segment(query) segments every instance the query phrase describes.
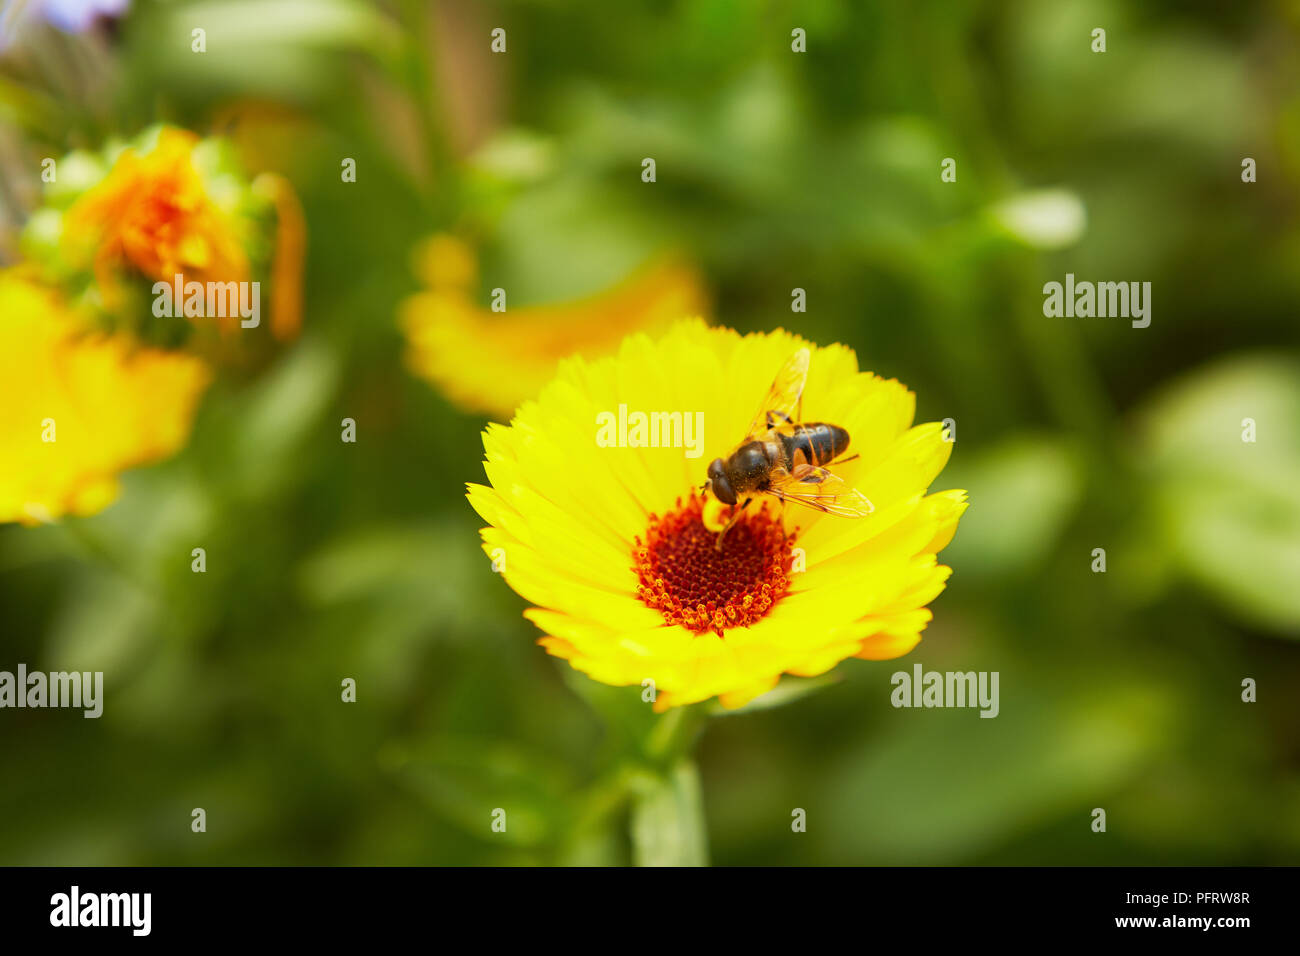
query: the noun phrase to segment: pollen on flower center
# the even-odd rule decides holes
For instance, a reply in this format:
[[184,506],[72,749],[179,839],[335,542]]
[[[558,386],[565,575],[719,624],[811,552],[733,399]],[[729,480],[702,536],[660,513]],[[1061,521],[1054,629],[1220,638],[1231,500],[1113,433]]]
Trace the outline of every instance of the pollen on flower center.
[[663,517],[651,514],[644,542],[637,536],[633,554],[639,582],[636,595],[647,605],[660,611],[669,624],[679,624],[698,634],[713,629],[721,638],[727,628],[749,626],[761,619],[788,590],[794,534],[787,534],[779,518],[760,508],[748,513],[726,533],[722,550],[716,549],[717,533],[708,529],[703,522],[705,496],[692,493],[684,504],[679,497],[675,509]]

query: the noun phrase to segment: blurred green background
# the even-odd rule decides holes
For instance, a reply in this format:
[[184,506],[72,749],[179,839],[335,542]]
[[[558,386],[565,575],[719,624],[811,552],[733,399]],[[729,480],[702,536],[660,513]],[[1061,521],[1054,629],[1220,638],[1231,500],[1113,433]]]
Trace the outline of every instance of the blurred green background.
[[[309,225],[303,338],[264,370],[223,376],[204,399],[189,447],[170,462],[127,474],[122,499],[97,517],[36,529],[0,527],[0,666],[105,671],[105,716],[30,710],[0,712],[0,862],[10,864],[535,864],[631,860],[627,805],[601,801],[647,728],[638,690],[599,687],[538,649],[521,600],[490,570],[462,486],[481,479],[481,416],[463,414],[403,368],[397,304],[417,288],[409,252],[424,235],[449,229],[477,237],[487,286],[509,287],[512,307],[599,291],[667,248],[704,270],[719,322],[745,331],[782,327],[855,347],[864,366],[916,390],[919,421],[955,419],[954,458],[934,488],[969,488],[972,505],[943,561],[956,569],[920,647],[900,662],[841,664],[838,681],[783,706],[712,719],[696,750],[714,864],[1298,864],[1300,851],[1300,3],[1040,2],[912,3],[544,0],[363,4],[348,0],[137,3],[118,24],[90,35],[39,32],[41,70],[9,53],[0,63],[5,230],[17,230],[38,160],[164,121],[235,139],[253,167],[281,169],[299,190]],[[891,709],[889,675],[920,661],[927,669],[1000,671],[1001,715]],[[1043,317],[1043,282],[1077,278],[1152,282],[1152,323]],[[208,53],[190,53],[190,27],[207,29]],[[207,548],[207,574],[190,573],[191,547]],[[490,831],[494,807],[510,808],[508,833]],[[339,442],[341,418],[358,421],[357,444]],[[506,28],[507,54],[489,52],[491,28]],[[357,183],[340,182],[341,157],[357,159]],[[793,287],[807,289],[807,314],[790,313]],[[358,703],[340,703],[342,678],[357,680]],[[640,182],[644,156],[657,159],[658,182]],[[808,833],[791,833],[792,809],[808,811]],[[1242,158],[1257,160],[1258,183],[1241,182]],[[193,807],[207,810],[207,833],[190,832]],[[807,30],[807,54],[790,51],[793,28]],[[943,158],[956,158],[957,182],[939,181]],[[1107,833],[1091,832],[1092,808],[1107,810]],[[1258,703],[1241,702],[1245,677],[1258,681]],[[1257,443],[1240,440],[1244,417],[1257,420]],[[1092,573],[1093,548],[1106,548],[1107,573]],[[1106,53],[1091,52],[1094,27],[1107,29]]]

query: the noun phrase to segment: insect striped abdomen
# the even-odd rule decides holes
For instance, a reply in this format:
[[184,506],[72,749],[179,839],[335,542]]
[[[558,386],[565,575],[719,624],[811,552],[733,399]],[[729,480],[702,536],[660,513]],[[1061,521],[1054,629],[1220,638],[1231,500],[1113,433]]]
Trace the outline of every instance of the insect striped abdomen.
[[790,433],[780,435],[787,454],[786,468],[793,468],[799,464],[824,465],[833,461],[845,452],[849,444],[849,434],[844,428],[823,422],[797,425]]

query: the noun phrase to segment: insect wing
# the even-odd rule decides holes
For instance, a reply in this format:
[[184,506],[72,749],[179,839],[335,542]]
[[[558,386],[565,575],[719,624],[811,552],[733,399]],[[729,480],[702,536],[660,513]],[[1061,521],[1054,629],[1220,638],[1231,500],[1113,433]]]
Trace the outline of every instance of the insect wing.
[[874,506],[866,496],[848,484],[840,477],[827,469],[819,466],[803,465],[790,472],[782,468],[773,470],[767,491],[783,500],[790,501],[824,512],[844,517],[863,517],[874,512]]
[[797,415],[810,363],[810,349],[804,347],[795,352],[786,362],[778,373],[763,401],[747,433],[745,441],[750,441],[766,433],[774,426],[797,420]]

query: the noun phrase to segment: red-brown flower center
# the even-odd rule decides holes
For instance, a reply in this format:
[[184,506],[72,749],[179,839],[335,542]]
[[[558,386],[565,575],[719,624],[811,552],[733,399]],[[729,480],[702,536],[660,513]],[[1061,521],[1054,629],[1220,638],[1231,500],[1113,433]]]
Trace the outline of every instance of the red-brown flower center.
[[698,634],[713,629],[721,638],[727,628],[751,625],[764,616],[788,590],[794,534],[786,534],[780,519],[761,508],[747,512],[725,534],[721,551],[717,547],[718,532],[709,530],[703,522],[704,496],[692,493],[684,505],[679,497],[675,509],[663,517],[651,514],[644,543],[638,536],[633,553],[639,583],[636,594],[647,605],[660,611],[668,623],[681,625]]

